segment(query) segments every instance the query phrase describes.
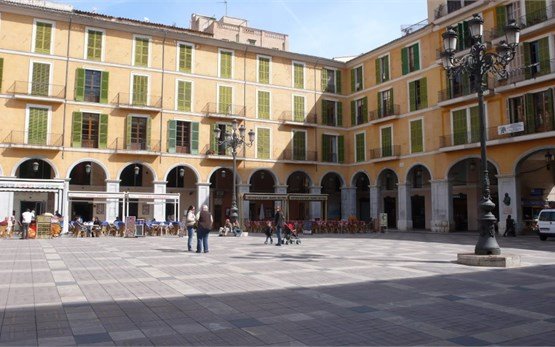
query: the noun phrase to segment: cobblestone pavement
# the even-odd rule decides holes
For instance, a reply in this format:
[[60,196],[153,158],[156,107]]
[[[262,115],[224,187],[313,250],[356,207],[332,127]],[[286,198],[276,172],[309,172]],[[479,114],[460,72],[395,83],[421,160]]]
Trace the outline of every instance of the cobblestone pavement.
[[301,244],[277,247],[264,244],[261,235],[239,238],[210,236],[210,254],[186,252],[186,239],[174,237],[153,237],[130,239],[108,237],[100,238],[25,240],[0,240],[0,345],[73,345],[77,344],[120,345],[475,345],[554,345],[555,338],[555,239],[542,242],[536,237],[499,238],[504,253],[521,254],[523,266],[515,269],[476,268],[455,264],[456,253],[473,252],[477,236],[473,234],[388,233],[382,234],[335,236],[306,236]]

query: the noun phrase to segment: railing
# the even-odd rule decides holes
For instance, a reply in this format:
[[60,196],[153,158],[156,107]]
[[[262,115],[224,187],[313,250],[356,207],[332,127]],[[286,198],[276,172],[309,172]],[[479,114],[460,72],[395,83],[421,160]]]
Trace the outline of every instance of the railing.
[[244,106],[224,103],[207,103],[202,110],[202,112],[208,115],[214,115],[230,117],[230,118],[237,117],[244,117],[246,113],[246,110]]
[[466,0],[468,1],[464,1],[464,5],[462,5],[460,1],[447,1],[447,4],[440,4],[434,11],[434,19],[438,19],[449,14],[454,12],[466,6],[470,5],[477,1]]
[[[555,1],[551,1],[551,3],[547,6],[545,10],[541,10],[537,11],[524,15],[522,15],[515,19],[516,23],[521,29],[521,30],[546,21],[555,17]],[[492,38],[496,38],[501,37],[505,35],[505,29],[506,25],[505,24],[499,25],[490,30],[490,34]]]
[[160,96],[157,96],[139,93],[118,93],[114,99],[112,103],[116,104],[118,108],[119,107],[145,108],[155,108],[159,109],[162,108],[162,100]]
[[555,72],[555,57],[554,59],[546,60],[536,63],[530,65],[526,65],[512,69],[508,71],[508,78],[501,80],[496,80],[496,87],[517,83],[528,79],[532,79]]
[[[232,154],[231,149],[227,149],[222,146],[218,146],[216,150],[212,149],[212,145],[205,145],[205,146],[199,154],[203,154],[207,156],[216,157],[220,157],[228,159],[232,157]],[[245,154],[243,150],[243,149],[242,145],[240,148],[237,148],[237,158],[239,159],[243,159],[245,158]]]
[[145,139],[137,140],[132,140],[128,142],[126,138],[120,138],[116,138],[108,148],[113,150],[120,151],[131,151],[144,152],[155,153],[160,152],[161,148],[161,144],[160,140],[151,140],[150,143]]
[[82,137],[81,142],[81,147],[86,148],[98,148],[98,136],[92,136],[86,135]]
[[400,105],[396,104],[387,104],[385,108],[381,108],[376,110],[373,110],[369,112],[369,117],[370,121],[371,121],[391,116],[400,115]]
[[28,131],[20,131],[12,130],[1,142],[14,145],[44,146],[53,147],[61,147],[63,142],[63,138],[62,134],[47,133],[37,134],[33,134]]
[[446,135],[440,136],[440,148],[476,143],[480,141],[480,135],[479,131],[471,132],[459,132],[453,133]]
[[9,92],[15,95],[23,95],[41,97],[46,97],[62,99],[65,97],[65,86],[56,85],[45,83],[41,83],[21,81],[15,81],[9,89],[8,92]]
[[317,161],[317,156],[318,152],[314,151],[301,151],[295,152],[292,148],[288,146],[280,153],[277,155],[278,160],[299,161]]
[[392,145],[392,146],[370,149],[370,158],[373,159],[378,159],[382,158],[395,157],[400,155],[400,145]]
[[322,156],[322,162],[326,162],[337,163],[338,161],[338,157],[337,153],[328,153]]
[[466,96],[471,94],[476,93],[474,83],[467,83],[463,84],[461,83],[459,84],[455,84],[453,88],[449,88],[438,91],[438,98],[439,102],[445,101],[456,98]]
[[305,118],[299,117],[294,117],[294,113],[291,111],[283,111],[278,119],[282,122],[295,122],[307,124],[317,124],[317,115],[315,114],[308,113],[303,115],[304,117]]

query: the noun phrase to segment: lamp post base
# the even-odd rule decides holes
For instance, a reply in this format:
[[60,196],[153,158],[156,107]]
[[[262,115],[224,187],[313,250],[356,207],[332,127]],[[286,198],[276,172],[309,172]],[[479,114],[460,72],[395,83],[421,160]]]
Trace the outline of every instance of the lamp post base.
[[495,267],[501,267],[506,268],[519,267],[521,263],[520,256],[508,254],[503,256],[499,255],[479,255],[468,253],[458,253],[457,256],[457,263],[459,264],[472,266]]

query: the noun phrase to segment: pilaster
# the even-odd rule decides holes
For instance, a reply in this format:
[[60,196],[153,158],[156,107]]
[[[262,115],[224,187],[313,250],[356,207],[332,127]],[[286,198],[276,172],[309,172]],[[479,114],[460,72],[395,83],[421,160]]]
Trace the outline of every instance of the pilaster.
[[453,216],[451,196],[451,186],[448,180],[432,180],[431,183],[432,216],[431,225],[432,231],[443,232],[449,232],[454,225],[453,222]]
[[398,184],[398,216],[397,225],[398,229],[403,231],[407,230],[412,229],[412,217],[411,202],[409,194],[410,194],[410,190],[407,183],[402,184]]

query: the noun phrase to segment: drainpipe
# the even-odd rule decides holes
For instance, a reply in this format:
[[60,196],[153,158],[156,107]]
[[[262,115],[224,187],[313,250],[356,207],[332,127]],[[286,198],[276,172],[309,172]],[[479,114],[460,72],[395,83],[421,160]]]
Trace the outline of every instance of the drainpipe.
[[67,96],[68,92],[67,90],[69,70],[69,63],[70,41],[72,25],[72,19],[73,15],[70,15],[69,20],[68,37],[67,41],[66,60],[65,82],[64,95],[63,113],[62,128],[62,159],[64,159],[65,147],[65,127],[66,123],[67,103]]
[[160,164],[162,161],[162,143],[163,125],[164,103],[164,92],[165,70],[165,45],[167,36],[167,32],[165,29],[164,32],[163,46],[162,55],[162,67],[161,90],[161,100],[160,123],[160,130],[159,134],[160,148],[160,153],[159,158]]

